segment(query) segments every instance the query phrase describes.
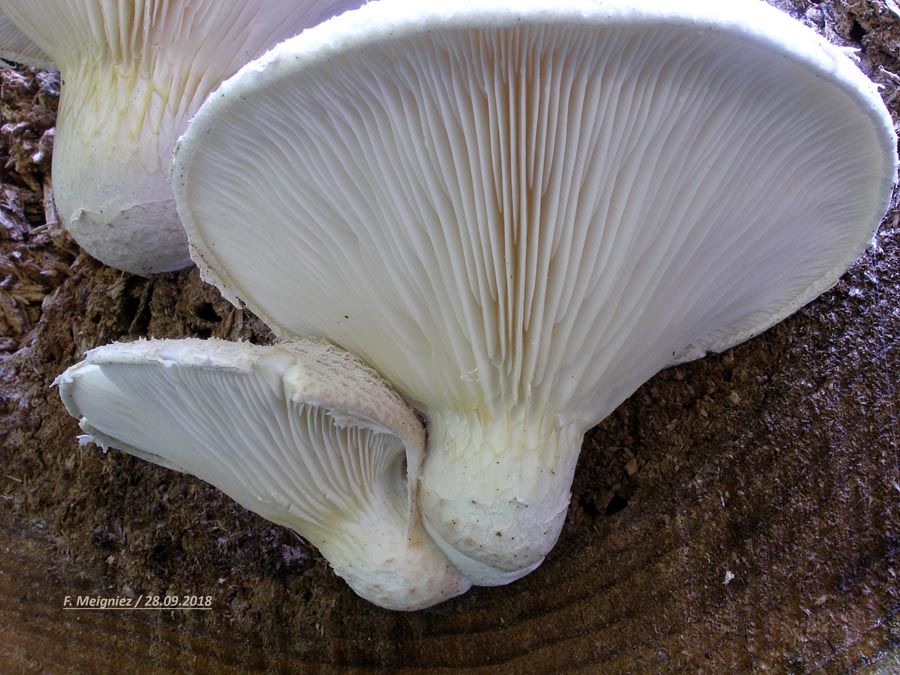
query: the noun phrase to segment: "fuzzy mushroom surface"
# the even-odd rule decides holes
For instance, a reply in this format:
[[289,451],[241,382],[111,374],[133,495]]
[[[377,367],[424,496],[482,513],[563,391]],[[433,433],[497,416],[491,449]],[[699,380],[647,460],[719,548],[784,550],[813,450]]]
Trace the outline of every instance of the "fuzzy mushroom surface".
[[470,587],[425,533],[417,513],[414,490],[424,450],[424,429],[415,414],[366,364],[332,345],[300,340],[269,347],[215,340],[186,339],[141,341],[96,348],[56,379],[67,410],[81,421],[81,442],[116,448],[157,464],[204,479],[248,509],[292,529],[314,544],[357,594],[378,605],[397,610],[419,609],[449,599]]
[[60,70],[63,81],[52,170],[54,193],[61,220],[79,244],[94,257],[111,266],[141,275],[176,270],[191,264],[186,239],[178,218],[168,177],[174,143],[206,96],[224,79],[280,41],[360,3],[355,0],[66,0],[0,0],[0,57]]
[[897,169],[896,133],[876,88],[843,51],[761,0],[663,2],[494,0],[481,2],[380,0],[336,18],[283,43],[224,83],[202,106],[178,146],[172,174],[178,207],[202,275],[235,303],[245,303],[281,336],[305,335],[326,339],[362,357],[427,416],[428,446],[419,495],[425,527],[464,575],[477,585],[505,584],[536,568],[552,548],[563,524],[583,434],[660,369],[741,343],[773,325],[830,287],[867,246],[886,209]]

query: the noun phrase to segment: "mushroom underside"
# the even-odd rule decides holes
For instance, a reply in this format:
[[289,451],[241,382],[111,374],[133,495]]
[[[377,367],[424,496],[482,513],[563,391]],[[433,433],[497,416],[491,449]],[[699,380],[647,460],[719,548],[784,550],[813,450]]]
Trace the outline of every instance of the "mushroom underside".
[[[382,0],[293,38],[227,81],[202,107],[178,148],[172,174],[180,213],[202,274],[234,302],[248,306],[281,336],[306,335],[324,338],[363,357],[429,418],[430,439],[421,487],[424,520],[447,552],[502,582],[537,565],[559,536],[582,434],[661,368],[733,346],[769,327],[827,289],[866,247],[886,207],[896,172],[896,135],[876,90],[844,53],[763,2],[648,4],[639,11],[624,1],[595,5],[574,0],[549,8],[497,0],[472,7],[447,0],[412,10],[407,3]],[[253,238],[246,237],[246,222],[257,223]]]
[[97,348],[56,380],[69,413],[81,420],[81,441],[116,448],[169,468],[197,476],[217,487],[243,506],[276,523],[289,527],[313,543],[358,594],[383,607],[405,610],[424,608],[465,591],[469,586],[423,531],[408,481],[415,481],[424,442],[420,423],[412,411],[361,362],[329,345],[298,340],[272,347],[193,339],[146,341]]

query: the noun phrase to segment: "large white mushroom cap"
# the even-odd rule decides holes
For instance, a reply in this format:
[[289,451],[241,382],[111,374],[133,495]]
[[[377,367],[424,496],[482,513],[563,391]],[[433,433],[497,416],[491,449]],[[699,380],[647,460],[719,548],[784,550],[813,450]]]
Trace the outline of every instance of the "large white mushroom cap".
[[252,511],[297,531],[320,549],[336,571],[359,595],[383,607],[406,610],[423,608],[462,593],[470,587],[423,531],[415,507],[414,489],[424,449],[424,431],[413,411],[369,368],[351,355],[330,345],[306,341],[287,342],[274,347],[221,341],[188,339],[144,341],[96,348],[57,379],[66,409],[81,421],[82,441],[120,449],[147,460],[203,478]]
[[142,275],[179,269],[191,263],[184,233],[178,220],[168,176],[174,143],[206,96],[224,79],[275,44],[328,17],[360,4],[357,0],[159,0],[0,0],[0,56],[60,69],[63,82],[52,170],[55,200],[62,221],[82,247],[105,264]]
[[244,302],[282,336],[307,335],[328,339],[363,357],[428,415],[429,444],[420,497],[427,528],[457,565],[477,584],[505,583],[535,568],[551,548],[563,523],[582,435],[652,375],[668,365],[730,347],[767,328],[829,288],[865,248],[885,211],[898,164],[893,124],[874,86],[842,51],[761,1],[489,0],[381,0],[307,31],[242,69],[206,101],[180,143],[172,173],[179,209],[201,272],[234,302]]
[[18,29],[4,12],[0,9],[0,60],[9,61],[46,69],[53,69],[54,67],[50,58],[29,38]]

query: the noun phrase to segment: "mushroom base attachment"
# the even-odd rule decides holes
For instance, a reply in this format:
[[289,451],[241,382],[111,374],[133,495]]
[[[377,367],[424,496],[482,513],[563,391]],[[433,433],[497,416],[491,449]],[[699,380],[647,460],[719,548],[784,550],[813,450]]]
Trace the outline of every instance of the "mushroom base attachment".
[[420,503],[426,531],[462,573],[476,585],[493,586],[507,584],[526,575],[538,567],[555,544],[565,520],[575,467],[584,431],[572,425],[561,427],[543,422],[535,424],[521,415],[511,414],[484,424],[476,415],[433,415],[429,420],[430,448],[421,480]]
[[79,244],[91,255],[109,266],[142,276],[178,270],[192,264],[188,252],[187,239],[177,217],[174,199],[131,206],[113,214],[101,213],[79,210],[71,217],[67,217],[60,204],[61,215],[67,228]]
[[399,611],[413,611],[427,608],[446,601],[467,591],[472,585],[427,535],[416,518],[409,529],[401,525],[403,518],[388,520],[382,517],[362,518],[360,523],[343,526],[348,529],[344,537],[315,542],[336,572],[358,595],[383,608]]

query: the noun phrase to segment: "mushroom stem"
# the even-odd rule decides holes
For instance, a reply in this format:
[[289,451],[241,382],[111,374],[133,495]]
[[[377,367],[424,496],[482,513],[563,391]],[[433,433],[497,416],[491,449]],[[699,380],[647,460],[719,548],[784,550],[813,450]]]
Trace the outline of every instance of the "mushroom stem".
[[496,586],[509,583],[535,570],[555,544],[565,520],[575,468],[585,430],[584,425],[562,422],[558,416],[533,416],[523,407],[503,415],[483,419],[477,411],[467,414],[444,411],[430,415],[428,424],[429,447],[421,480],[420,504],[427,531],[462,573],[476,585]]
[[168,177],[173,145],[206,96],[224,79],[280,41],[356,5],[354,0],[294,0],[286,3],[267,0],[76,0],[65,2],[34,0],[0,0],[0,58],[20,58],[28,63],[57,66],[63,81],[53,164],[54,193],[61,219],[79,244],[101,262],[129,272],[144,275],[175,270],[191,264],[187,240],[179,222]]
[[84,249],[111,266],[141,275],[177,270],[189,263],[186,237],[178,219],[167,173],[171,152],[170,141],[186,123],[195,104],[176,89],[185,86],[179,78],[143,68],[124,67],[93,61],[75,61],[65,66],[66,85],[62,90],[57,138],[54,150],[54,183],[57,208],[68,229]]
[[323,556],[330,562],[335,573],[345,581],[357,595],[385,609],[407,611],[423,609],[448,600],[468,590],[471,584],[438,547],[425,530],[420,517],[414,513],[412,523],[407,527],[408,513],[397,513],[390,517],[383,511],[374,511],[355,520],[343,523],[338,537],[331,537],[315,542]]

